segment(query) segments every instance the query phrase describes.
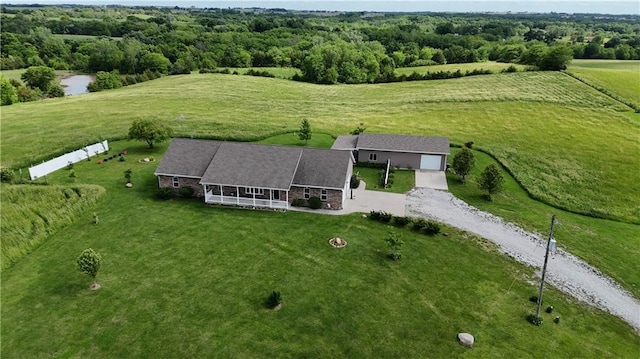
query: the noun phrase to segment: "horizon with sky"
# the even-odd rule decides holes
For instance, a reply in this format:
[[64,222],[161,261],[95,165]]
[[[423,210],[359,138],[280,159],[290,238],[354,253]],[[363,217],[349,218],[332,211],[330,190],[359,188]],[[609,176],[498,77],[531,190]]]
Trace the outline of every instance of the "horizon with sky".
[[640,15],[640,1],[618,0],[584,0],[580,1],[574,0],[557,1],[541,0],[516,1],[510,0],[495,0],[489,1],[475,0],[396,0],[380,1],[358,0],[343,1],[337,0],[304,0],[300,1],[282,0],[278,1],[272,0],[259,1],[251,0],[220,1],[132,0],[8,0],[1,3],[22,5],[29,4],[57,5],[64,4],[91,5],[157,6],[168,7],[227,8],[281,8],[289,10],[326,11],[341,11],[400,12],[483,12],[548,13],[552,12],[561,13],[587,13],[620,15],[625,14]]

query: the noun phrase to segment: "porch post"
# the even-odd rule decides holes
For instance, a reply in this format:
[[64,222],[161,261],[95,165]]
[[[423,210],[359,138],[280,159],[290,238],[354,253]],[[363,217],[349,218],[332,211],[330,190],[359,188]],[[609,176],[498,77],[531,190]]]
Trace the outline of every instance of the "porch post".
[[221,199],[220,203],[223,204],[224,200],[223,195],[223,186],[221,185],[219,185],[220,195]]
[[253,200],[253,206],[255,209],[256,205],[256,200],[255,195],[256,189],[255,186],[252,190]]
[[240,187],[236,186],[236,205],[239,206],[239,188]]
[[271,208],[273,208],[273,203],[272,205],[273,197],[273,189],[270,189],[270,193],[269,206]]
[[286,208],[288,209],[289,204],[288,195],[289,190],[288,190],[284,193],[286,193],[285,198],[286,196]]
[[203,185],[203,191],[205,199],[205,203],[207,203],[207,185],[203,184],[202,187]]

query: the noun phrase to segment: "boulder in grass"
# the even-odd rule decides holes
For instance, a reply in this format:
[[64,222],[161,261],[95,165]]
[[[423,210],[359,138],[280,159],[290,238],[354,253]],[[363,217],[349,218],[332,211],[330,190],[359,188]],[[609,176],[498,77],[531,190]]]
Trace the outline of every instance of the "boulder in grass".
[[457,337],[459,343],[467,347],[472,347],[474,343],[474,336],[468,333],[459,333]]

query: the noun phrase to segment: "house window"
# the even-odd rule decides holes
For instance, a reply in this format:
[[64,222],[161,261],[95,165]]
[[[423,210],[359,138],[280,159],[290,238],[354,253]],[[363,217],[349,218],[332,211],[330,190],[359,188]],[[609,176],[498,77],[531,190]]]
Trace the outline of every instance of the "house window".
[[252,195],[262,195],[264,194],[264,190],[262,188],[250,187],[245,187],[245,194]]
[[310,190],[307,186],[306,189],[305,187],[303,191],[304,197],[304,199],[309,199],[310,197]]
[[377,154],[375,153],[370,153],[369,156],[369,161],[377,161]]
[[173,177],[172,180],[172,184],[174,188],[179,188],[180,186],[179,182],[179,178],[177,177]]
[[327,191],[326,189],[322,189],[321,192],[321,197],[320,195],[321,201],[327,201]]

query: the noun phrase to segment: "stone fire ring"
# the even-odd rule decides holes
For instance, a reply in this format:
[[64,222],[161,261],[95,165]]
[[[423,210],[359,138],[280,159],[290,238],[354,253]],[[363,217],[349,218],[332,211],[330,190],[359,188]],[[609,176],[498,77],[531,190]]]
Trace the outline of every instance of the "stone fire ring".
[[335,248],[342,248],[346,246],[347,244],[347,242],[345,240],[338,237],[334,237],[336,238],[331,238],[329,241],[330,245]]

